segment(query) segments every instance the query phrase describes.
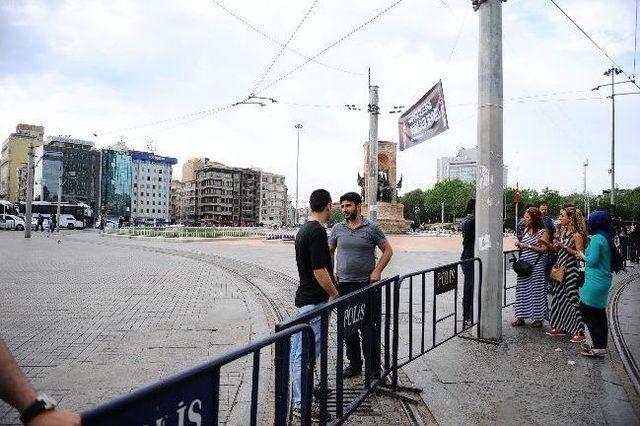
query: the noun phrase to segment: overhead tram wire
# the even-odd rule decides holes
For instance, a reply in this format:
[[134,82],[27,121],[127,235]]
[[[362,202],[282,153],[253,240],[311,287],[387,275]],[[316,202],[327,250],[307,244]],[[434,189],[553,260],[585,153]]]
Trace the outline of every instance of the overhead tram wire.
[[326,47],[315,53],[312,57],[301,63],[286,73],[281,75],[266,86],[261,89],[257,94],[261,93],[277,84],[292,74],[296,72],[321,55],[325,53],[354,34],[392,9],[404,0],[396,0],[387,7],[379,12],[374,16],[353,29],[349,32]]
[[261,86],[268,74],[271,70],[291,41],[308,17],[318,2],[320,0],[314,0],[310,7],[300,21],[285,43],[278,52],[267,69],[263,73],[258,81],[250,93],[250,97],[251,96],[255,95],[256,90]]
[[[216,0],[209,0],[214,4],[235,19],[255,32],[259,34],[271,42],[280,46],[284,46],[286,44],[276,39],[244,18],[240,16],[235,12]],[[340,67],[316,60],[311,61],[328,69],[356,76],[361,76],[365,75],[364,73],[351,71]],[[291,47],[286,46],[287,50],[303,58],[308,59],[309,56]]]
[[637,43],[638,21],[638,14],[639,0],[636,0],[635,17],[634,39],[634,51],[633,70],[633,76],[635,80],[636,70],[636,65],[637,47]]
[[[634,85],[640,89],[640,85],[635,81],[635,76],[633,77],[628,74],[597,42],[573,19],[559,6],[555,0],[550,0],[553,5],[568,19],[580,30],[597,49],[607,57],[611,63],[621,70],[624,74]],[[636,11],[637,9],[637,1],[636,3]]]

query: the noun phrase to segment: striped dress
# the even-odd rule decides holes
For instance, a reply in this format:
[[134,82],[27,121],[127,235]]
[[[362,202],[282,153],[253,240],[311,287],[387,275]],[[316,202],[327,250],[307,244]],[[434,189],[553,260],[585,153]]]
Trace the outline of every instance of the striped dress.
[[[533,265],[535,264],[533,272],[530,276],[526,277],[518,276],[516,290],[515,318],[520,319],[530,319],[533,321],[543,321],[548,319],[548,310],[546,281],[546,254],[540,254],[526,248],[522,250],[520,258]],[[521,241],[526,244],[537,246],[540,239],[544,232],[544,228],[532,235],[527,233],[523,235]]]
[[[552,328],[556,328],[571,334],[584,333],[584,325],[581,319],[579,306],[580,302],[579,295],[579,290],[577,282],[579,269],[577,259],[566,250],[562,249],[558,252],[558,257],[555,266],[565,266],[566,269],[565,274],[564,281],[561,283],[551,281],[550,324]],[[575,251],[575,242],[573,239],[574,233],[566,233],[561,237],[563,244]]]

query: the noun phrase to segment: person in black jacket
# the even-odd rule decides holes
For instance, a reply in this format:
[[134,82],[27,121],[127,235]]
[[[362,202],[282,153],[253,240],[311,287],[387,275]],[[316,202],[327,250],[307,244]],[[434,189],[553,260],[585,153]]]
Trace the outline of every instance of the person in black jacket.
[[[461,264],[464,275],[463,308],[463,328],[469,327],[473,322],[474,276],[474,261],[468,261]],[[471,198],[468,202],[466,208],[467,215],[462,223],[463,243],[463,250],[461,256],[461,260],[472,259],[475,257],[475,199]]]

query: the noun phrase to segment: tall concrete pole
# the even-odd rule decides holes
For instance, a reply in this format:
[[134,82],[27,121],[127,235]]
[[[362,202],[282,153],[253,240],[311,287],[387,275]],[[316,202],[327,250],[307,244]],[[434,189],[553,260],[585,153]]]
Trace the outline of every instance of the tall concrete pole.
[[502,315],[501,304],[503,272],[503,226],[501,218],[503,199],[502,195],[503,181],[503,81],[502,58],[502,0],[487,0],[479,5],[479,37],[478,126],[477,130],[478,156],[476,223],[476,235],[483,272],[483,280],[480,295],[481,311],[479,331],[479,337],[496,341],[502,338]]
[[609,70],[610,72],[612,81],[611,85],[612,95],[611,93],[612,111],[612,129],[611,152],[611,185],[610,202],[612,207],[615,206],[615,195],[616,190],[615,185],[615,91],[614,76],[615,78],[617,68],[613,68]]
[[295,125],[297,132],[297,140],[296,163],[296,181],[295,204],[295,213],[294,218],[295,222],[294,226],[297,226],[299,222],[299,209],[298,211],[299,195],[299,154],[300,130],[304,127],[299,123]]
[[370,114],[369,129],[369,162],[368,160],[369,168],[367,178],[367,202],[369,210],[368,215],[369,220],[373,221],[377,221],[377,200],[378,178],[378,116],[379,112],[378,101],[378,86],[369,85],[369,102],[368,109]]
[[31,238],[32,207],[33,196],[34,176],[34,149],[33,144],[30,144],[28,152],[27,179],[26,197],[25,208],[25,238]]
[[63,170],[62,159],[61,161],[60,170],[60,174],[58,180],[58,184],[57,205],[56,228],[56,232],[60,233],[59,232],[60,230],[60,226],[61,218],[60,220],[61,206],[62,184],[62,180]]

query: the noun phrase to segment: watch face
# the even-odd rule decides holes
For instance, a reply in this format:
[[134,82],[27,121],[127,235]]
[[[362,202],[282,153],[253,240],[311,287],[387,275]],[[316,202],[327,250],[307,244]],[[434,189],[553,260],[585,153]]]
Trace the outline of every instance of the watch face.
[[44,403],[44,407],[47,411],[56,407],[57,403],[54,399],[43,393],[41,394],[36,398]]

